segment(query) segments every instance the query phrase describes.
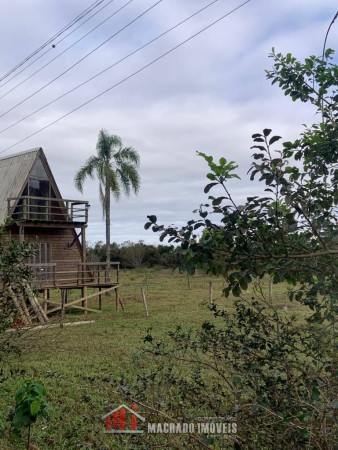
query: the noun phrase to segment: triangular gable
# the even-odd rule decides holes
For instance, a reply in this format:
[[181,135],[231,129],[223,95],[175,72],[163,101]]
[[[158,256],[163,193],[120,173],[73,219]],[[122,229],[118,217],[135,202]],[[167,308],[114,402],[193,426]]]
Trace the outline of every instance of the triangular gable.
[[[44,179],[49,181],[50,183],[52,193],[51,197],[62,199],[61,194],[58,188],[50,168],[46,158],[42,149],[40,149],[33,164],[32,165],[29,173],[27,177],[26,182],[23,186],[19,195],[19,196],[26,195],[32,195],[28,190],[28,185],[29,179],[37,179],[42,180]],[[45,196],[49,197],[49,194]]]
[[62,199],[62,196],[57,185],[49,165],[45,155],[42,149],[41,147],[35,163],[32,167],[30,174],[32,174],[34,170],[35,166],[41,163],[46,173],[48,178],[51,183],[51,186],[55,194],[56,198]]
[[51,186],[56,198],[62,198],[61,195],[42,148],[35,149],[0,159],[0,178],[1,182],[0,189],[0,224],[4,222],[7,216],[7,198],[16,198],[22,196],[28,182],[30,176],[43,170],[51,184]]
[[0,159],[0,181],[1,179],[0,188],[0,224],[4,223],[7,216],[7,199],[20,196],[26,184],[31,169],[41,149],[39,147],[31,150]]

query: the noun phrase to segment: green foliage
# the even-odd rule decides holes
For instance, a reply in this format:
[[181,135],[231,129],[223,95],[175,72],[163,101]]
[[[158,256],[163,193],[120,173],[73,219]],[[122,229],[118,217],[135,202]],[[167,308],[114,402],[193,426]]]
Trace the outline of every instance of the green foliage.
[[27,427],[33,423],[35,423],[38,417],[47,417],[49,409],[46,399],[47,393],[42,383],[37,381],[28,381],[16,392],[15,399],[15,406],[12,418],[12,425],[15,430]]
[[13,430],[16,433],[20,433],[21,429],[28,427],[28,434],[27,449],[30,449],[30,437],[31,425],[36,422],[39,417],[46,418],[50,412],[50,408],[46,400],[47,393],[43,384],[38,381],[28,381],[15,393],[15,407],[10,417]]
[[[180,256],[173,245],[157,245],[146,244],[142,241],[134,243],[129,241],[126,241],[120,244],[112,243],[110,246],[111,261],[119,261],[121,269],[122,268],[132,269],[142,267],[152,267],[157,266],[174,268],[181,264]],[[105,261],[106,253],[106,246],[100,241],[95,244],[95,245],[87,247],[87,256],[89,261]]]
[[20,351],[15,337],[5,332],[5,330],[11,327],[14,323],[16,318],[17,312],[11,296],[8,291],[8,286],[15,285],[17,289],[24,292],[23,281],[29,281],[32,276],[31,270],[26,265],[27,260],[35,251],[34,245],[19,241],[6,239],[6,228],[0,225],[0,272],[1,276],[0,285],[0,361],[5,359],[9,353]]
[[[137,380],[132,383],[124,382],[122,389],[138,400],[173,418],[183,417],[192,422],[199,417],[233,417],[237,424],[237,434],[229,437],[218,436],[216,440],[221,448],[238,448],[243,450],[270,449],[278,450],[304,448],[311,442],[311,449],[333,449],[337,427],[335,416],[335,379],[332,369],[330,336],[316,325],[299,323],[294,315],[289,317],[279,310],[261,300],[253,299],[245,301],[241,299],[234,302],[235,312],[230,313],[216,307],[211,308],[217,320],[206,321],[198,330],[179,328],[169,332],[166,338],[153,334],[150,329],[144,339],[146,346],[141,357],[143,370],[138,372]],[[194,445],[187,438],[181,448],[193,449]]]
[[[332,63],[333,50],[328,50],[324,59],[311,56],[302,63],[291,55],[276,54],[273,49],[274,69],[267,72],[267,78],[278,84],[291,99],[312,103],[320,117],[320,122],[306,127],[298,140],[284,142],[268,128],[253,135],[253,160],[249,170],[250,180],[263,183],[265,196],[249,196],[244,204],[237,204],[228,187],[228,180],[236,177],[233,171],[238,166],[222,157],[218,163],[204,153],[199,153],[209,166],[207,193],[216,187],[223,190],[223,196],[208,196],[208,202],[195,211],[199,216],[181,228],[167,227],[158,223],[156,216],[149,216],[145,228],[160,233],[160,238],[178,245],[189,274],[200,268],[213,275],[222,275],[227,283],[222,294],[236,297],[234,315],[229,315],[221,307],[212,307],[218,324],[205,323],[200,330],[190,331],[179,329],[169,334],[170,342],[159,340],[148,334],[146,341],[150,344],[149,354],[158,360],[155,370],[138,377],[135,390],[145,402],[152,398],[170,414],[177,416],[186,413],[212,415],[236,415],[239,432],[233,440],[234,449],[273,448],[277,450],[298,448],[333,449],[337,430],[336,408],[337,382],[337,334],[336,329],[338,289],[338,215],[338,130],[338,66]],[[298,301],[309,310],[305,325],[275,308],[260,287],[261,279],[270,276],[274,284],[287,282],[289,286],[289,299]],[[249,302],[244,294],[249,287],[256,292]],[[163,398],[161,393],[169,391],[173,402]]]
[[[293,142],[280,143],[281,137],[272,133],[271,128],[253,135],[253,160],[249,172],[251,181],[257,180],[265,185],[266,196],[250,196],[243,205],[236,204],[225,182],[236,176],[232,172],[237,166],[223,158],[217,163],[203,152],[198,154],[208,162],[210,171],[206,177],[213,182],[204,187],[206,193],[217,186],[223,189],[225,195],[208,197],[210,203],[203,205],[198,209],[199,219],[190,221],[180,229],[158,225],[156,216],[149,216],[145,227],[160,233],[160,239],[169,238],[169,242],[180,244],[181,252],[186,257],[186,268],[192,274],[197,266],[215,275],[224,275],[228,284],[223,294],[239,296],[253,278],[269,274],[275,283],[286,281],[291,285],[301,284],[300,288],[290,290],[290,299],[301,301],[310,307],[314,313],[313,319],[332,319],[337,311],[337,248],[338,234],[337,230],[338,174],[337,164],[338,156],[336,119],[337,115],[337,65],[312,57],[302,64],[290,55],[272,54],[275,60],[275,70],[267,73],[269,78],[277,79],[285,93],[313,103],[321,114],[323,121],[306,128],[300,138]],[[198,239],[198,234],[202,230],[204,239]],[[210,220],[214,216],[219,217],[218,221]],[[326,56],[331,57],[332,52],[328,51]]]

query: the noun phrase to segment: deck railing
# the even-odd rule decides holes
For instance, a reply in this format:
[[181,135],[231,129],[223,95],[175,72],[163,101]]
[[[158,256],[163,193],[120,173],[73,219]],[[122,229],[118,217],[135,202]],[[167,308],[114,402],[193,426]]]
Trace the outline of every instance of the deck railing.
[[69,200],[70,199],[53,198],[30,196],[24,196],[20,197],[7,198],[8,212],[8,216],[17,221],[23,221],[54,222],[81,223],[88,223],[88,211],[89,205],[87,201]]
[[113,262],[109,264],[105,263],[78,263],[77,269],[66,270],[66,268],[62,268],[62,261],[55,263],[57,262],[42,264],[27,264],[32,270],[34,276],[33,285],[37,288],[53,288],[72,286],[76,287],[89,286],[99,286],[110,285],[119,283],[119,262]]

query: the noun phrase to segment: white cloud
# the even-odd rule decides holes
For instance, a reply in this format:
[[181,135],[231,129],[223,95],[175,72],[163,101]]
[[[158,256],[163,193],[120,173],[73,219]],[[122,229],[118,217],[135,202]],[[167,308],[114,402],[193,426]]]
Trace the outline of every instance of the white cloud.
[[[112,239],[119,241],[143,239],[157,243],[156,235],[143,229],[147,214],[157,214],[161,222],[180,224],[191,217],[191,211],[206,200],[203,190],[207,166],[196,154],[197,149],[219,157],[223,155],[239,164],[242,181],[230,184],[238,201],[243,201],[247,192],[258,188],[249,186],[245,175],[250,163],[251,134],[267,126],[288,139],[296,136],[301,130],[301,124],[315,121],[314,111],[306,105],[293,103],[265,79],[264,70],[272,65],[267,56],[272,46],[283,52],[290,52],[301,58],[321,51],[326,30],[336,11],[336,1],[324,0],[319,2],[252,0],[249,4],[156,64],[87,106],[14,148],[7,154],[37,146],[43,146],[64,198],[77,198],[80,194],[74,189],[73,180],[75,172],[94,151],[98,132],[102,127],[121,136],[125,144],[134,146],[141,155],[141,190],[137,198],[132,197],[112,204]],[[125,55],[132,50],[208,3],[208,0],[165,0],[141,20],[123,32],[65,76],[1,119],[1,129],[28,114]],[[4,43],[0,63],[0,73],[5,73],[91,3],[78,0],[62,0],[55,2],[18,0],[3,5],[0,20],[0,39]],[[1,135],[1,150],[41,128],[120,80],[239,4],[235,1],[220,1],[203,14],[89,84]],[[155,1],[132,2],[120,15],[113,18],[52,64],[0,101],[0,114],[60,73]],[[0,89],[1,95],[123,4],[123,0],[117,0],[24,73]],[[87,235],[90,241],[104,240],[104,224],[98,199],[97,182],[87,182],[83,195],[91,202],[90,223]],[[334,24],[330,34],[328,47],[337,41],[338,25]]]

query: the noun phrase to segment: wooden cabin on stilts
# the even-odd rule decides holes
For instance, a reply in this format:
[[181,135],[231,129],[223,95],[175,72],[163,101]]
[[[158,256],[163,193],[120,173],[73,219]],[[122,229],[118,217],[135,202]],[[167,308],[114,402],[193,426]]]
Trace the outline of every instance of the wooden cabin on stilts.
[[[98,312],[102,310],[103,295],[114,290],[116,294],[116,303],[118,305],[119,263],[88,263],[86,257],[86,233],[89,205],[87,201],[63,199],[57,185],[42,148],[37,148],[0,159],[0,223],[4,223],[7,218],[11,218],[11,225],[7,228],[6,238],[35,243],[37,252],[27,262],[34,274],[33,286],[29,286],[27,299],[15,298],[25,325],[29,324],[30,318],[25,310],[29,306],[34,312],[34,316],[42,323],[46,322],[50,314],[69,308]],[[79,299],[68,301],[69,291],[78,291]],[[98,309],[88,306],[88,300],[98,298]],[[41,293],[42,299],[35,302],[32,287]],[[61,294],[59,300],[50,292],[57,289]],[[15,297],[15,286],[12,295]]]

